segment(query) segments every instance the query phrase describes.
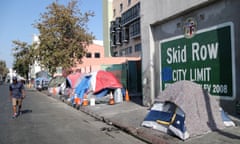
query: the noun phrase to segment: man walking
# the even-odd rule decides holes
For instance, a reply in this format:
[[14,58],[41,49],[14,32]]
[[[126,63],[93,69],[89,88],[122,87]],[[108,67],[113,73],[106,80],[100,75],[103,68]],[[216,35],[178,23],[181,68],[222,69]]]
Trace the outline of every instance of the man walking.
[[12,101],[13,111],[13,118],[15,118],[21,113],[22,101],[25,97],[25,89],[23,83],[17,81],[17,77],[13,77],[13,82],[14,83],[10,84],[9,89],[10,93],[10,97]]

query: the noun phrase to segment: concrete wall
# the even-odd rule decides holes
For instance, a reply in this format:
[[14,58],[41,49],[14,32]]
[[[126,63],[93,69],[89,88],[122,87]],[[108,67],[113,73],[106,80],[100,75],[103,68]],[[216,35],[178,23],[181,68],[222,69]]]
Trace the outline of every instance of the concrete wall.
[[114,0],[102,0],[102,5],[103,13],[102,11],[103,21],[103,37],[104,49],[104,53],[105,57],[111,57],[110,46],[110,22],[111,22],[113,18],[112,5],[112,1]]
[[192,17],[197,20],[197,30],[199,30],[227,22],[233,22],[234,26],[235,50],[235,55],[234,55],[236,70],[235,68],[236,78],[236,99],[232,101],[233,100],[221,100],[221,104],[231,111],[234,109],[236,100],[240,99],[240,91],[238,88],[240,85],[240,65],[239,60],[240,52],[239,50],[240,44],[238,40],[239,36],[240,26],[239,28],[240,20],[238,14],[239,13],[240,1],[236,0],[220,0],[216,1],[212,0],[211,1],[207,0],[173,0],[169,1],[159,0],[151,0],[147,1],[141,0],[141,28],[143,56],[142,59],[143,99],[143,103],[147,105],[151,104],[154,100],[155,97],[159,95],[160,79],[160,74],[161,74],[159,66],[160,66],[159,59],[159,42],[164,39],[173,37],[183,35],[183,21],[187,18]]

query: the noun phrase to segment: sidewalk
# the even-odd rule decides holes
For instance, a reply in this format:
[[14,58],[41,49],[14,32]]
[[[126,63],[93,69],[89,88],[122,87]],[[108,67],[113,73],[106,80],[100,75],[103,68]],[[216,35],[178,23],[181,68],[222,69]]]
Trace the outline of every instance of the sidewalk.
[[[81,106],[79,110],[100,120],[111,125],[113,125],[130,134],[136,137],[149,143],[156,144],[212,144],[227,143],[231,144],[240,143],[240,129],[239,125],[240,123],[240,119],[238,118],[231,117],[237,125],[236,127],[227,128],[223,130],[220,130],[216,132],[211,132],[205,135],[187,139],[185,142],[176,137],[148,128],[142,127],[141,124],[145,117],[149,112],[148,108],[140,105],[131,101],[127,102],[124,101],[123,103],[113,105],[103,104],[97,104],[94,106]],[[52,96],[56,99],[57,97]]]
[[147,142],[152,143],[164,144],[170,142],[174,142],[172,137],[160,132],[143,127],[141,127],[141,124],[148,112],[147,107],[143,107],[139,105],[132,102],[124,102],[120,104],[111,105],[105,104],[98,104],[94,106],[91,106],[81,107],[80,110],[90,115],[107,123],[115,126],[130,134],[143,140]]
[[[132,102],[124,102],[120,104],[111,105],[105,104],[99,104],[92,106],[81,107],[80,110],[88,114],[109,124],[111,124],[123,130],[128,133],[149,143],[156,144],[205,144],[203,143],[209,144],[213,144],[226,143],[231,144],[240,143],[240,126],[228,128],[217,132],[211,132],[205,135],[197,137],[191,138],[185,141],[183,141],[175,137],[149,128],[141,127],[141,124],[148,112],[149,112],[147,107],[144,107]],[[239,124],[239,119],[235,119],[237,124]]]

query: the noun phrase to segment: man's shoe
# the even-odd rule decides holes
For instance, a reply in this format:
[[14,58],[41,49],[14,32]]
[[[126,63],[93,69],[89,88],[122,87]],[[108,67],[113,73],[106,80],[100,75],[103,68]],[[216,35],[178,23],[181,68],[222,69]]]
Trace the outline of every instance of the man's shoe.
[[17,117],[17,113],[13,114],[12,118],[15,119]]

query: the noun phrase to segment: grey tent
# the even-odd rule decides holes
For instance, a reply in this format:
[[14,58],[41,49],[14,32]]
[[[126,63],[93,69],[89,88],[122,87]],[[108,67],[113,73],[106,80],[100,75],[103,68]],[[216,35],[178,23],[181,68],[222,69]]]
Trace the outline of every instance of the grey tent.
[[164,91],[159,94],[161,95],[157,97],[156,102],[170,101],[174,103],[182,109],[185,113],[185,123],[187,130],[191,137],[198,135],[201,135],[211,131],[224,128],[224,124],[221,116],[220,107],[215,97],[209,95],[209,93],[203,90],[201,86],[193,82],[187,81],[180,81],[175,83],[168,86]]

